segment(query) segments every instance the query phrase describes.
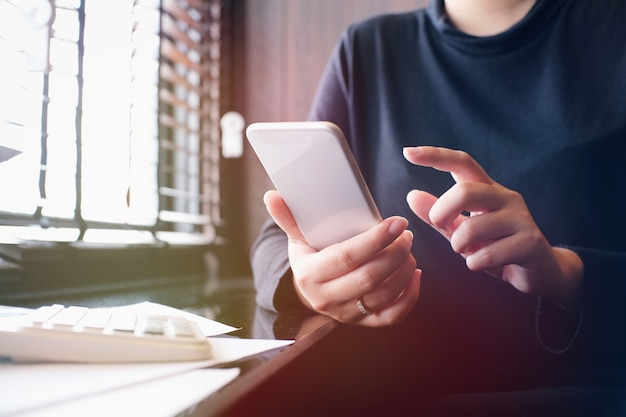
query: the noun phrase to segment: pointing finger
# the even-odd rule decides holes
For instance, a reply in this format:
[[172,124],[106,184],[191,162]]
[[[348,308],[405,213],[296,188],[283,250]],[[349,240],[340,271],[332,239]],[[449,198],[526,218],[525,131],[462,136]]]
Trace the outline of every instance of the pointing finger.
[[480,182],[490,184],[494,182],[479,164],[466,152],[439,147],[425,146],[417,147],[405,147],[403,150],[404,157],[410,162],[414,164],[426,167],[430,167],[445,172],[449,172],[453,177],[456,182],[468,181],[475,182]]

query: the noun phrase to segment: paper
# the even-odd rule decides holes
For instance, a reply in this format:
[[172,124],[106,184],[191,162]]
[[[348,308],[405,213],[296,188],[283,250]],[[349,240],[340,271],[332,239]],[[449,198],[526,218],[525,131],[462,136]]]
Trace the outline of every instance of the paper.
[[146,301],[140,303],[110,308],[119,311],[121,310],[134,313],[156,314],[182,316],[188,319],[194,320],[199,326],[205,336],[209,337],[229,333],[239,329],[234,327],[187,312],[179,309],[156,303]]
[[[203,369],[210,366],[231,362],[256,354],[290,345],[294,341],[251,339],[243,339],[232,337],[209,337],[213,354],[212,360],[192,362],[125,364],[83,364],[61,363],[19,364],[9,362],[0,363],[0,416],[98,415],[99,410],[105,415],[127,415],[172,416],[192,406],[236,377],[239,369]],[[114,308],[161,314],[179,314],[196,321],[206,335],[220,335],[236,329],[230,326],[170,307],[149,302]],[[131,412],[131,406],[142,412]],[[5,311],[4,317],[13,315]],[[78,410],[89,410],[88,414]]]
[[[234,327],[187,312],[179,309],[156,303],[146,301],[134,304],[114,307],[90,308],[93,310],[114,310],[117,312],[124,312],[136,314],[156,314],[177,316],[181,316],[194,321],[198,324],[204,335],[208,337],[226,334],[239,329]],[[0,306],[0,327],[11,327],[16,325],[19,321],[20,317],[34,310],[18,307]]]
[[239,375],[239,368],[231,369],[201,369],[131,386],[121,390],[117,390],[46,408],[19,415],[23,417],[107,416],[135,416],[170,417],[179,415],[195,405],[231,381]]
[[[134,385],[177,375],[219,364],[238,360],[256,354],[290,345],[294,341],[250,339],[232,338],[210,338],[215,359],[196,362],[126,364],[22,364],[6,363],[0,364],[0,416],[7,416],[65,403],[69,401],[85,399],[96,394],[109,392],[108,396],[117,395],[124,398],[126,390]],[[169,386],[172,392],[179,392],[182,387],[173,381]],[[207,373],[203,378],[210,378],[211,373]],[[222,377],[216,373],[216,379]]]
[[13,415],[20,412],[28,411],[51,405],[59,404],[70,400],[84,398],[99,393],[131,386],[135,384],[200,368],[205,365],[197,362],[184,363],[134,364],[19,364],[7,363],[0,365],[0,416]]

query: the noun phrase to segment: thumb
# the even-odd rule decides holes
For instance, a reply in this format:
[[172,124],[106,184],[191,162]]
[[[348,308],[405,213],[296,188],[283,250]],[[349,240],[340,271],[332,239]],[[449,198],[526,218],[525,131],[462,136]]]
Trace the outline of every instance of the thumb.
[[437,227],[430,219],[430,212],[437,199],[438,198],[429,193],[421,190],[412,190],[406,195],[407,202],[412,211],[424,222],[432,227],[449,240],[452,233],[450,233]]
[[267,211],[277,224],[287,235],[289,239],[305,242],[306,241],[295,220],[291,212],[285,203],[278,191],[274,190],[270,190],[265,193],[263,198]]
[[423,221],[428,224],[432,226],[432,223],[430,219],[430,211],[432,207],[437,200],[437,198],[429,193],[419,190],[411,190],[407,195],[407,202],[412,211]]

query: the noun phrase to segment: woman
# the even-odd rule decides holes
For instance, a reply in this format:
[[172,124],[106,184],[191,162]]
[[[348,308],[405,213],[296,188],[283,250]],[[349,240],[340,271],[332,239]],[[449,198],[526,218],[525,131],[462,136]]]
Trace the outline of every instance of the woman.
[[520,353],[547,363],[576,364],[577,371],[570,381],[612,382],[623,374],[624,304],[626,269],[626,193],[624,189],[626,148],[626,7],[618,0],[433,0],[427,9],[405,14],[380,16],[349,27],[339,42],[322,79],[309,118],[334,122],[344,131],[385,221],[353,239],[317,252],[307,246],[278,193],[269,191],[264,200],[273,220],[264,227],[251,253],[259,304],[272,310],[305,307],[347,323],[376,327],[401,323],[422,333],[428,319],[447,330],[434,337],[442,347],[452,342],[488,357],[494,352],[508,352],[502,363],[513,363]]

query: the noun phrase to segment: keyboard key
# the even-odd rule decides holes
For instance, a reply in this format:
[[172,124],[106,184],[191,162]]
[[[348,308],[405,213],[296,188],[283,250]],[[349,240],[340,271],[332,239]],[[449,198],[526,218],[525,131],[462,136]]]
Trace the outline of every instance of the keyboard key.
[[53,328],[71,328],[79,322],[87,312],[88,309],[85,307],[71,306],[60,311],[49,319],[48,322]]
[[157,335],[165,335],[165,327],[166,319],[161,316],[157,316],[152,315],[152,316],[145,316],[144,332],[148,334]]
[[113,314],[109,322],[107,329],[112,331],[127,332],[134,332],[137,321],[137,316],[133,314],[117,313],[118,314]]
[[111,317],[111,313],[107,311],[103,310],[95,309],[90,309],[84,316],[78,324],[80,326],[85,330],[89,331],[91,330],[96,331],[100,331],[104,330],[109,322]]
[[0,328],[0,356],[6,356],[18,361],[82,362],[91,363],[175,361],[210,359],[211,355],[211,345],[196,323],[183,317],[156,315],[140,315],[116,312],[106,309],[93,309],[77,306],[50,305],[41,307],[23,318],[22,322],[16,324],[14,328]]
[[187,320],[183,318],[170,318],[170,322],[173,328],[174,334],[175,336],[188,337],[194,337],[195,333],[193,328]]
[[64,309],[64,305],[54,304],[56,305],[44,306],[40,307],[28,315],[25,320],[26,323],[30,323],[30,325],[37,327],[41,327],[53,316],[57,314]]

